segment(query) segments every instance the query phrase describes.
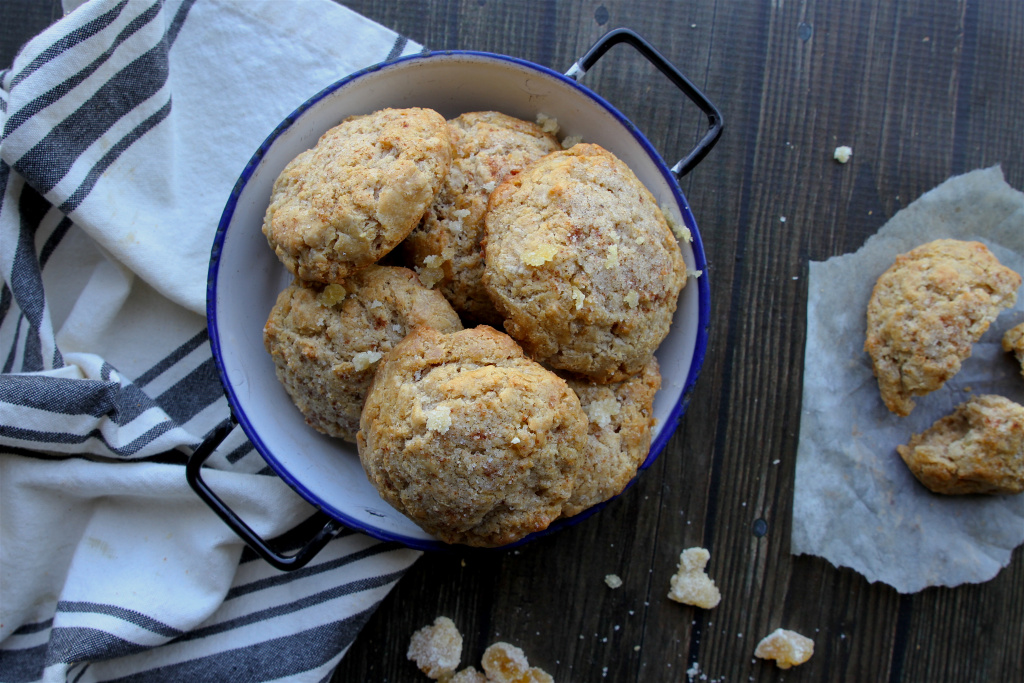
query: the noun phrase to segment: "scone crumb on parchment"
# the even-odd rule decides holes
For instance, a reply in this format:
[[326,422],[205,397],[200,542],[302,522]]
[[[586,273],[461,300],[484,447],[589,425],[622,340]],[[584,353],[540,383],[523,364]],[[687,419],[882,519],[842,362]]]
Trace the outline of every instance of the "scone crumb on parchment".
[[438,616],[433,623],[418,630],[412,635],[407,652],[407,658],[412,661],[430,678],[435,680],[449,677],[454,673],[460,662],[463,644],[463,638],[452,620],[448,617]]
[[796,632],[779,628],[761,640],[755,650],[755,656],[764,659],[774,659],[778,668],[787,669],[805,662],[812,656],[814,649],[814,641]]
[[605,582],[609,588],[615,589],[621,587],[623,584],[622,579],[618,575],[614,574],[609,574],[604,577]]
[[489,682],[494,683],[554,683],[553,677],[537,667],[531,667],[523,650],[506,642],[496,642],[488,647],[483,654],[482,666]]
[[670,578],[671,588],[668,597],[674,601],[706,609],[711,609],[718,605],[721,599],[721,595],[719,589],[705,572],[705,568],[710,558],[710,554],[705,548],[696,547],[683,550],[680,556],[677,572]]

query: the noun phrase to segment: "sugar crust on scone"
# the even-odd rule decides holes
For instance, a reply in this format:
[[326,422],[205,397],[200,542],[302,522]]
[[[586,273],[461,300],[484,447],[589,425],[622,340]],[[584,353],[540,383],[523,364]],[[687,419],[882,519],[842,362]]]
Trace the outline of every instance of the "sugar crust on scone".
[[484,216],[490,194],[507,175],[517,172],[543,156],[560,148],[558,140],[535,124],[500,113],[487,111],[466,113],[448,121],[452,142],[452,166],[434,202],[424,215],[422,220],[405,241],[404,246],[422,280],[440,289],[456,310],[476,322],[500,328],[502,321],[482,284],[484,265],[483,252]]
[[372,265],[348,278],[343,285],[295,281],[279,295],[264,328],[264,343],[274,362],[277,376],[309,425],[323,433],[355,442],[363,402],[372,380],[376,362],[415,326],[428,325],[448,333],[463,328],[457,315],[440,293],[424,288],[410,269]]
[[582,375],[600,382],[615,381],[639,372],[668,333],[679,294],[688,279],[680,248],[653,196],[622,161],[598,145],[582,143],[548,155],[521,172],[505,179],[492,195],[486,218],[484,285],[505,319],[504,328],[536,359],[552,367]]
[[448,335],[426,328],[416,328],[380,361],[362,413],[358,442],[360,457],[368,477],[386,501],[443,542],[482,546],[502,546],[545,528],[558,517],[573,489],[586,443],[587,419],[575,394],[561,378],[528,358],[511,338],[485,325]]
[[293,275],[305,280],[329,283],[339,282],[352,273],[379,260],[410,233],[434,199],[447,174],[451,161],[451,142],[447,124],[441,115],[431,109],[383,109],[370,114],[350,117],[321,136],[316,146],[293,159],[276,179],[262,229],[279,259]]
[[971,356],[971,347],[989,327],[1002,309],[1012,306],[1021,283],[1020,275],[1001,265],[987,247],[979,242],[940,239],[925,244],[898,256],[894,264],[880,276],[873,290],[867,310],[867,332],[864,349],[870,355],[882,398],[889,410],[900,416],[908,416],[915,406],[914,398],[935,391],[959,371],[962,361]]
[[961,404],[950,414],[940,419],[923,433],[913,435],[908,444],[897,446],[898,453],[918,480],[933,492],[952,495],[977,493],[990,494],[1012,494],[1024,491],[1024,407],[1004,397],[996,395],[978,395]]

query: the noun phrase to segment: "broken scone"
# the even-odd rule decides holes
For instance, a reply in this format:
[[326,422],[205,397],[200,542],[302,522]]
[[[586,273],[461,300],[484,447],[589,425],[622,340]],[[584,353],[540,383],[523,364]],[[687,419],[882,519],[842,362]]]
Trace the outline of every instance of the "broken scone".
[[761,640],[755,650],[755,656],[764,659],[774,659],[778,668],[787,669],[804,663],[813,655],[814,647],[814,641],[794,631],[779,628]]
[[482,667],[490,683],[553,683],[554,679],[547,673],[541,669],[530,666],[524,651],[520,648],[505,642],[496,642],[489,646],[484,652],[482,659]]
[[909,415],[915,404],[911,397],[927,394],[939,388],[959,371],[962,361],[971,356],[971,347],[984,333],[1002,309],[1013,306],[1022,276],[1000,264],[986,246],[981,243],[949,239],[940,239],[925,244],[897,257],[896,262],[877,280],[867,310],[867,335],[864,347],[871,357],[883,401],[890,411],[901,416]]
[[525,356],[521,348],[509,337],[485,325],[447,335],[426,327],[418,327],[381,359],[363,409],[358,437],[359,455],[368,478],[387,502],[444,542],[483,546],[502,546],[544,529],[557,518],[573,490],[586,444],[587,418],[576,395],[561,378]]
[[460,662],[463,644],[463,637],[451,619],[440,615],[431,625],[421,628],[412,635],[407,652],[407,658],[412,661],[431,679],[446,679],[454,673]]
[[1021,372],[1024,376],[1024,323],[1021,323],[1008,330],[1004,335],[1002,339],[1002,348],[1007,352],[1013,352],[1017,360],[1022,366]]
[[897,451],[918,480],[933,492],[944,494],[962,494],[979,493],[994,494],[1019,493],[1024,491],[1024,406],[997,395],[979,395],[958,406],[953,413],[939,420],[923,433],[912,437],[908,445],[899,445]]
[[668,597],[674,601],[706,609],[711,609],[718,605],[721,599],[720,591],[709,576],[704,572],[711,555],[705,548],[695,547],[682,551],[679,560],[677,571],[670,579],[671,587]]

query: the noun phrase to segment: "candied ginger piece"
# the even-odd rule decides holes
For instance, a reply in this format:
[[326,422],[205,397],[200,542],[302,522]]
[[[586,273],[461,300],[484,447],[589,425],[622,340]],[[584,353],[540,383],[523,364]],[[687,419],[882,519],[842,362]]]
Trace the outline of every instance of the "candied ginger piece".
[[488,647],[483,654],[482,666],[490,683],[554,683],[554,679],[544,671],[536,667],[530,667],[526,656],[522,649],[505,642],[496,642]]
[[452,677],[446,683],[488,683],[486,676],[474,667],[470,666],[458,672]]
[[319,295],[319,302],[326,307],[330,307],[342,302],[347,297],[347,290],[343,285],[335,283],[327,285]]
[[433,409],[426,411],[426,426],[429,431],[434,431],[440,433],[446,433],[452,424],[451,411],[450,407],[443,405],[439,405]]
[[668,597],[673,600],[681,603],[695,606],[705,609],[710,609],[718,605],[721,599],[721,595],[719,589],[705,572],[705,568],[710,558],[709,552],[703,548],[695,547],[682,551],[676,573],[670,579],[671,585]]
[[365,370],[382,358],[382,353],[377,351],[363,351],[355,354],[352,359],[353,365],[357,371],[361,371]]
[[765,659],[774,659],[778,668],[785,669],[804,663],[813,655],[814,641],[796,632],[779,628],[761,640],[755,650],[755,656]]
[[520,257],[523,263],[530,266],[539,266],[548,261],[551,261],[558,252],[558,247],[549,243],[543,243],[534,248],[523,251]]
[[450,676],[458,666],[461,658],[463,639],[453,621],[449,617],[439,616],[433,623],[418,630],[412,635],[407,652],[407,658],[412,661],[430,678],[436,680]]

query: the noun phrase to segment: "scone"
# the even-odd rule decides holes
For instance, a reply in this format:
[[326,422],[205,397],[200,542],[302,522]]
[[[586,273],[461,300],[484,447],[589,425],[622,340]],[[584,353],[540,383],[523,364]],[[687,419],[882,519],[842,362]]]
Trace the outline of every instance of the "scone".
[[589,420],[587,448],[572,496],[563,507],[562,514],[567,517],[575,515],[620,493],[636,474],[638,468],[648,455],[654,423],[653,412],[654,397],[662,382],[657,359],[653,357],[639,374],[617,383],[599,384],[568,378],[568,384],[576,393]]
[[901,416],[909,415],[916,404],[911,397],[924,395],[936,390],[959,371],[962,361],[971,356],[971,347],[985,332],[1001,310],[1014,304],[1021,276],[1002,265],[982,243],[947,239],[940,239],[920,246],[897,257],[895,263],[877,280],[867,308],[867,333],[864,348],[871,358],[882,399],[890,411]]
[[587,419],[576,396],[563,380],[527,357],[512,339],[488,326],[481,326],[447,335],[428,328],[416,328],[380,361],[362,413],[358,444],[363,468],[382,498],[441,541],[479,546],[501,546],[546,528],[558,516],[572,492],[586,442]]
[[451,143],[447,124],[441,115],[430,109],[384,109],[367,115],[351,117],[322,135],[315,147],[296,156],[276,179],[262,229],[275,253],[294,276],[309,281],[337,283],[352,273],[375,262],[401,242],[412,231],[434,199],[447,174],[451,160]]
[[442,295],[422,286],[412,271],[404,268],[372,266],[353,275],[342,285],[296,281],[280,294],[264,328],[264,343],[274,362],[278,378],[309,424],[320,432],[355,442],[362,406],[379,358],[397,344],[415,326],[432,326],[446,333],[461,330],[461,321]]
[[482,285],[484,215],[491,192],[508,174],[517,172],[537,159],[560,148],[558,140],[535,124],[496,112],[471,112],[449,121],[453,152],[451,170],[434,203],[403,244],[423,283],[440,289],[456,310],[468,319],[501,328],[502,320]]
[[908,444],[897,446],[898,452],[916,478],[933,492],[944,494],[984,493],[989,494],[1024,492],[1024,406],[998,395],[979,395],[958,406],[953,413],[939,420],[922,434],[914,435]]
[[641,371],[669,330],[679,294],[686,281],[686,267],[677,242],[653,196],[622,161],[598,145],[580,143],[567,150],[551,153],[520,173],[506,178],[492,194],[486,218],[484,286],[505,319],[504,327],[536,361],[601,382],[618,381]]
[[1022,366],[1022,375],[1024,375],[1024,323],[1021,323],[1008,330],[1004,335],[1002,339],[1002,348],[1007,352],[1013,352],[1017,360]]

